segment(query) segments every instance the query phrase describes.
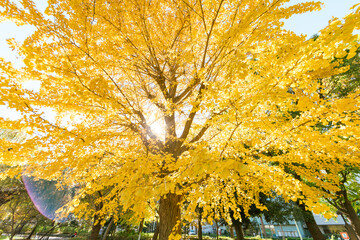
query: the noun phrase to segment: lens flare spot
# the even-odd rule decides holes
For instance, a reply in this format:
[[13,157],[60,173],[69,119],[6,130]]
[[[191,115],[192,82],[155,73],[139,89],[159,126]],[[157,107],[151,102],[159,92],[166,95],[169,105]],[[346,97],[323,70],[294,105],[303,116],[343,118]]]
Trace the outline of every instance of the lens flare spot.
[[23,181],[28,194],[35,206],[41,214],[50,219],[60,221],[64,221],[67,219],[58,219],[57,216],[56,211],[72,200],[74,196],[75,192],[75,188],[63,189],[59,190],[56,186],[57,182],[55,181],[51,181],[40,179],[36,179],[32,177],[26,176],[22,176]]

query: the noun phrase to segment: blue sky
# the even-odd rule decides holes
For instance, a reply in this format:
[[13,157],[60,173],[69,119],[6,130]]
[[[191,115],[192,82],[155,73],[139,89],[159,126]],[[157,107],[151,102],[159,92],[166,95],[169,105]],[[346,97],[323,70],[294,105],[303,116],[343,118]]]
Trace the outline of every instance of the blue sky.
[[[360,0],[323,0],[324,5],[321,11],[316,11],[304,14],[299,15],[295,15],[286,21],[284,27],[293,31],[299,34],[307,34],[309,37],[316,33],[320,30],[327,26],[328,22],[333,17],[342,18],[348,13],[350,8],[354,5],[360,2]],[[291,5],[295,4],[306,1],[302,0],[290,0]]]
[[[284,27],[293,31],[299,34],[305,34],[309,37],[316,33],[327,25],[329,20],[333,17],[341,18],[349,12],[349,8],[355,4],[360,3],[360,0],[324,0],[324,6],[322,10],[304,14],[300,15],[295,15],[289,19],[285,21]],[[6,39],[10,38],[14,38],[18,41],[23,41],[25,37],[32,33],[33,28],[26,26],[17,27],[16,25],[10,22],[4,22],[0,24],[0,57],[13,61],[17,58],[15,56],[7,46]],[[304,0],[291,0],[290,5],[296,4],[302,2],[307,2]],[[44,9],[44,1],[36,0],[34,2],[41,2],[40,7]]]
[[[323,0],[324,6],[322,10],[304,14],[300,15],[295,15],[286,21],[284,27],[293,31],[299,34],[305,34],[309,36],[309,37],[316,33],[327,25],[328,21],[333,17],[341,18],[349,12],[349,8],[354,5],[360,2],[360,0]],[[28,26],[24,26],[18,27],[14,24],[9,22],[0,23],[0,57],[3,57],[9,60],[15,60],[16,59],[14,55],[7,46],[6,41],[7,38],[14,38],[19,41],[22,41],[28,35],[32,33],[33,29]],[[296,4],[301,2],[305,2],[305,0],[291,0],[290,3],[291,5]],[[40,7],[44,9],[44,1],[36,0],[34,2],[41,2]]]

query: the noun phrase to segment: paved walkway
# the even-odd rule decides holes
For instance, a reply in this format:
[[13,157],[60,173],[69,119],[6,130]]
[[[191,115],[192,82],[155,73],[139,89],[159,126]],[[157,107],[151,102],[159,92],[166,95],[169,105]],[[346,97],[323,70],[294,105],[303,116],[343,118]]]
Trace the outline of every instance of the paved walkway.
[[[73,239],[69,236],[60,236],[52,235],[54,236],[45,237],[41,240],[54,240],[69,239]],[[14,238],[14,240],[27,239],[25,238],[29,235],[23,234],[17,234]],[[36,240],[37,240],[41,239],[42,235],[33,235],[31,239]],[[2,236],[6,236],[7,237],[7,235],[6,234],[2,234]],[[5,238],[5,240],[9,239],[9,238]]]

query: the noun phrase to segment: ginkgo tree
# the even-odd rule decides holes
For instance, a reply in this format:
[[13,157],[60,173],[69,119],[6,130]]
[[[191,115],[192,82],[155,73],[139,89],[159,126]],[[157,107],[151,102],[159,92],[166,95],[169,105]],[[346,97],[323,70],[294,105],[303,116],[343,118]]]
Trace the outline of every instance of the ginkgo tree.
[[[21,44],[9,39],[9,44],[23,60],[25,67],[16,69],[8,62],[1,60],[0,88],[1,102],[23,114],[21,119],[1,121],[0,128],[23,130],[32,136],[22,143],[9,143],[2,140],[0,144],[13,148],[11,152],[1,152],[2,163],[12,166],[6,175],[26,174],[48,179],[55,179],[61,184],[70,186],[79,185],[82,189],[71,204],[76,208],[83,196],[111,187],[111,191],[103,200],[106,211],[119,208],[130,209],[143,218],[144,205],[154,207],[159,202],[160,240],[180,237],[181,203],[185,196],[205,202],[212,199],[210,192],[217,188],[217,179],[236,179],[235,189],[249,205],[257,201],[258,193],[272,191],[289,198],[297,198],[308,192],[307,205],[315,208],[317,195],[285,173],[281,167],[271,166],[267,157],[261,154],[269,149],[295,149],[290,155],[276,157],[279,162],[305,162],[309,169],[320,164],[315,160],[301,158],[301,152],[309,148],[323,149],[342,156],[340,163],[356,164],[355,159],[358,155],[358,121],[344,112],[356,110],[358,105],[357,91],[344,99],[334,99],[325,102],[314,93],[320,88],[317,79],[333,76],[346,70],[331,62],[334,55],[344,53],[348,43],[358,40],[352,31],[360,25],[358,5],[344,20],[334,20],[316,42],[281,29],[282,20],[292,15],[320,9],[320,3],[309,2],[286,7],[287,0],[126,0],[122,1],[92,0],[78,0],[49,1],[45,12],[40,12],[32,0],[22,0],[19,5],[9,0],[2,0],[1,5],[1,19],[34,26],[36,31]],[[347,131],[352,131],[352,140],[336,145],[347,150],[337,151],[331,148],[331,138],[337,134],[320,135],[312,126],[320,119],[344,118]],[[23,88],[22,83],[29,80],[41,82],[40,91],[31,91]],[[260,189],[247,184],[257,180],[258,175],[265,179]],[[289,110],[302,111],[302,115],[289,120]],[[51,121],[46,116],[46,111],[53,111],[57,120]],[[280,182],[277,186],[266,184],[266,176],[271,183]]]

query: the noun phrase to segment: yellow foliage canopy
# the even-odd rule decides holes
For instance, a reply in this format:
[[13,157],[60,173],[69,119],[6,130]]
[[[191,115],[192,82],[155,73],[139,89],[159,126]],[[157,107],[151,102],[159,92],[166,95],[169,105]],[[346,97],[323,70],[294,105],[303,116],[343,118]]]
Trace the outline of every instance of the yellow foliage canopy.
[[[214,201],[214,193],[219,203],[231,208],[236,202],[224,199],[236,192],[245,207],[257,202],[259,192],[269,193],[273,191],[288,198],[302,197],[300,192],[308,194],[308,204],[317,199],[318,193],[292,178],[284,169],[291,164],[297,173],[328,188],[333,188],[334,175],[321,176],[317,169],[340,168],[344,163],[355,164],[359,154],[358,143],[359,133],[357,111],[359,104],[358,92],[345,99],[322,99],[318,93],[322,90],[318,80],[345,70],[335,68],[330,59],[344,50],[357,39],[352,33],[356,26],[360,26],[359,6],[344,21],[336,20],[324,30],[315,42],[281,29],[281,20],[295,14],[319,9],[319,4],[311,2],[288,7],[282,6],[287,0],[207,0],[203,1],[181,0],[165,1],[161,0],[109,1],[105,0],[59,1],[49,0],[45,13],[39,12],[31,0],[22,1],[22,7],[5,0],[0,3],[2,9],[1,18],[35,26],[37,30],[16,48],[26,66],[21,69],[15,69],[2,59],[0,81],[1,100],[24,115],[21,120],[0,122],[0,127],[25,131],[33,135],[23,143],[12,144],[13,151],[0,153],[4,164],[21,167],[26,173],[60,181],[64,184],[82,186],[84,195],[107,188],[112,189],[104,199],[108,212],[120,205],[125,209],[131,209],[141,215],[145,204],[155,205],[157,201],[173,194],[183,196],[198,204]],[[318,121],[341,121],[344,127],[329,129],[324,133],[313,128]],[[20,86],[25,79],[42,82],[40,92],[28,91]],[[56,123],[46,120],[42,111],[49,108],[56,113]],[[225,182],[227,188],[220,191],[220,186]],[[269,155],[272,150],[282,154]],[[297,116],[290,115],[295,112],[302,113]]]

